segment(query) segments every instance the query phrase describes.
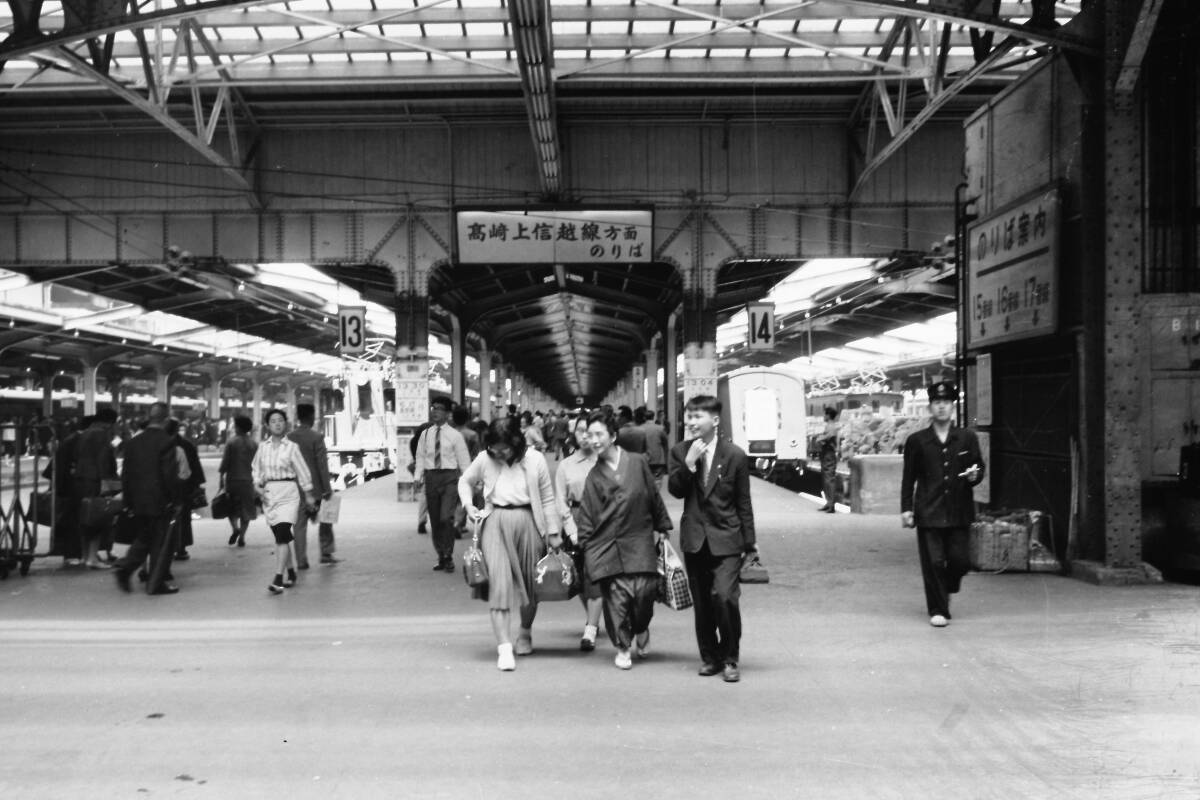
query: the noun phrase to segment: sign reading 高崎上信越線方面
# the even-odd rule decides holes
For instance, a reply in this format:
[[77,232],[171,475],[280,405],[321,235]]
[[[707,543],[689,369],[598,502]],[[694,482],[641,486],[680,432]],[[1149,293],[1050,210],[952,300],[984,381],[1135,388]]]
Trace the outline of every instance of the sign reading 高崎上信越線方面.
[[967,346],[972,349],[996,343],[1056,333],[1058,322],[1058,242],[1059,202],[1057,189],[1047,189],[969,226],[967,236],[969,270],[965,303]]
[[649,263],[653,257],[653,212],[648,209],[535,209],[524,210],[461,209],[455,212],[457,256],[459,263]]

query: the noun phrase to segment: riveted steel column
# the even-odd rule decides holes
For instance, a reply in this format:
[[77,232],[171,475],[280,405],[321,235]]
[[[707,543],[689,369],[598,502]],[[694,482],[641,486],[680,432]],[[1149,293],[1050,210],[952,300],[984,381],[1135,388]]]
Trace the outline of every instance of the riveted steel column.
[[1140,2],[1128,0],[1107,0],[1105,25],[1106,91],[1105,145],[1106,155],[1105,331],[1105,457],[1104,468],[1105,528],[1104,562],[1107,567],[1130,568],[1141,565],[1141,427],[1141,404],[1140,299],[1143,263],[1142,224],[1143,195],[1142,174],[1143,131],[1140,121],[1141,94],[1115,91],[1130,30],[1131,10],[1135,15]]
[[493,403],[492,394],[493,390],[491,377],[492,361],[492,353],[485,349],[480,349],[476,355],[479,365],[480,376],[479,381],[479,413],[482,420],[489,423],[492,418],[492,409]]

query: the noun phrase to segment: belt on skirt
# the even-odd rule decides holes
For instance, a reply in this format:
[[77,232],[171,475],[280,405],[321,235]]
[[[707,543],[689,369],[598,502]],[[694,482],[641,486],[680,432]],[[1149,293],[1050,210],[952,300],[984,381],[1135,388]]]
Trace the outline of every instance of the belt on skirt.
[[493,505],[493,508],[504,509],[508,510],[513,509],[530,509],[532,508],[531,504],[524,504],[522,505]]

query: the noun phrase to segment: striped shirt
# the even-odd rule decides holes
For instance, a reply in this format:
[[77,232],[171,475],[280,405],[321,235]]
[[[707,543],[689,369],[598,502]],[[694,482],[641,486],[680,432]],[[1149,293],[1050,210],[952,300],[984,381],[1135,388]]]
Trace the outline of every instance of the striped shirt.
[[276,441],[271,437],[259,445],[252,462],[252,474],[255,485],[262,487],[267,481],[282,480],[298,480],[301,490],[310,491],[314,488],[311,474],[296,443],[286,438]]

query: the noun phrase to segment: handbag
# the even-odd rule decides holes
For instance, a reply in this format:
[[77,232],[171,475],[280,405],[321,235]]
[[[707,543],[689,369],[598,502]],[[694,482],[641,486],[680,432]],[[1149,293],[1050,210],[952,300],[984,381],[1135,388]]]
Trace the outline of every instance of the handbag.
[[535,567],[534,582],[535,597],[538,602],[547,602],[569,600],[574,594],[573,589],[576,583],[574,562],[569,555],[560,548],[550,551],[538,561]]
[[36,511],[37,524],[51,526],[53,522],[53,497],[50,491],[35,492],[30,494],[27,516],[31,521]]
[[693,600],[683,562],[668,540],[664,538],[660,544],[657,568],[659,574],[657,600],[673,610],[684,610],[693,606]]
[[117,515],[114,528],[113,540],[115,544],[131,545],[135,537],[136,529],[134,515],[128,510]]
[[198,509],[209,507],[209,502],[207,498],[206,492],[203,486],[198,486],[192,493],[189,499],[189,508],[193,510]]
[[333,524],[338,522],[340,514],[341,495],[336,493],[321,502],[317,515],[316,521],[321,524]]
[[746,555],[743,559],[739,574],[739,582],[749,584],[764,584],[769,582],[769,576],[766,568],[761,562],[760,557],[757,551],[752,551]]
[[466,584],[471,587],[480,587],[486,585],[489,579],[482,552],[479,547],[479,522],[473,522],[473,532],[472,541],[463,554],[463,571]]
[[124,508],[124,501],[118,496],[83,497],[80,507],[80,524],[89,527],[108,527],[117,516]]
[[210,506],[210,511],[212,519],[224,519],[229,517],[232,511],[232,501],[226,490],[222,489],[214,496]]

